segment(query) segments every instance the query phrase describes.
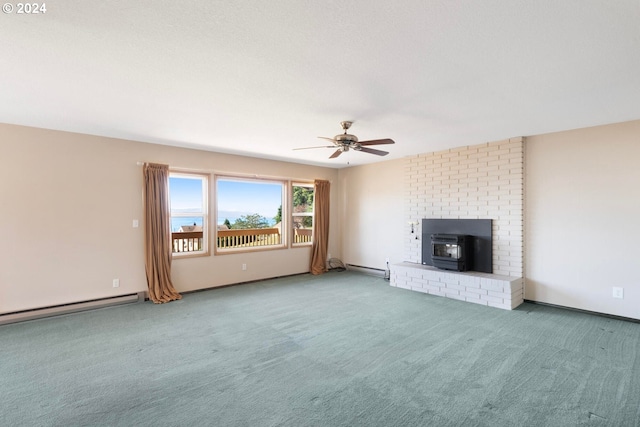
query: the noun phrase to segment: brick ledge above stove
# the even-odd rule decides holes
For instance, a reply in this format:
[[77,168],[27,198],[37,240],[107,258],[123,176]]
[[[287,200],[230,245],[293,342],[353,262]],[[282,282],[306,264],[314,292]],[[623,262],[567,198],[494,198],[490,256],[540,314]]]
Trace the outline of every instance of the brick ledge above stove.
[[515,308],[523,302],[524,290],[524,279],[520,277],[514,277],[469,271],[465,272],[459,272],[443,270],[430,266],[406,262],[393,265],[391,269],[390,285],[396,287],[488,306],[510,310]]

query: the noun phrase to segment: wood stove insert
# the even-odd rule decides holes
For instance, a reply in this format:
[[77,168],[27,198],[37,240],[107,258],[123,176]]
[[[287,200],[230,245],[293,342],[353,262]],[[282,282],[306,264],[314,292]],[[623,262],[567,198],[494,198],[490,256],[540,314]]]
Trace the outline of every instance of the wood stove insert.
[[[455,271],[472,271],[492,273],[492,219],[434,219],[424,218],[422,222],[422,264]],[[459,261],[452,262],[452,257],[446,256],[446,264],[436,265],[432,259],[433,249],[431,239],[431,235],[444,235],[465,236],[465,248],[461,255],[465,255],[464,266],[459,266]],[[457,270],[462,267],[465,270]]]
[[458,271],[466,271],[470,269],[473,263],[472,256],[473,256],[471,236],[451,234],[431,234],[431,259],[434,266],[442,269]]

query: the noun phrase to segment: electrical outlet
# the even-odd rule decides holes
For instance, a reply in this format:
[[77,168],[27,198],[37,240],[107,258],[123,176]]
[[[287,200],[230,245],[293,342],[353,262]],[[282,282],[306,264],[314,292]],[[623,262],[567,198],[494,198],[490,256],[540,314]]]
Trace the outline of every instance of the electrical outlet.
[[139,226],[139,220],[135,219],[134,219],[132,224],[133,228],[138,228]]
[[247,265],[248,264],[244,263],[242,265],[242,270],[245,271],[247,270]]
[[619,287],[613,287],[612,290],[612,294],[613,298],[623,299],[624,297],[624,295],[623,288]]
[[330,253],[328,253],[327,256],[327,260],[330,260],[332,258]]
[[112,285],[114,288],[118,288],[120,286],[120,282],[119,279],[113,279]]

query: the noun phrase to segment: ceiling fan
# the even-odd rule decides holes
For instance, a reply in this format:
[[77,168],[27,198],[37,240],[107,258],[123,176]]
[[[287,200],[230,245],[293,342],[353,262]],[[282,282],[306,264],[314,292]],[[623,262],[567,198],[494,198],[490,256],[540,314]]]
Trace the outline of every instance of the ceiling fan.
[[390,153],[385,151],[369,148],[366,146],[375,145],[394,144],[395,142],[391,139],[382,139],[363,141],[358,141],[358,138],[354,135],[346,133],[353,123],[352,121],[342,121],[340,124],[345,133],[337,135],[332,138],[324,137],[319,137],[319,138],[331,141],[334,145],[319,146],[299,148],[293,150],[299,150],[321,148],[339,148],[328,158],[335,158],[344,152],[351,150],[359,151],[380,156],[384,156]]

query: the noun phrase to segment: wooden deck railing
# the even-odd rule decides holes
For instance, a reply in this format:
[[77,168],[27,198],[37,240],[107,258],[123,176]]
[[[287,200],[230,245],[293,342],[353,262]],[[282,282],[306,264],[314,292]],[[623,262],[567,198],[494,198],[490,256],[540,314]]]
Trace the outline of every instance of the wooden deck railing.
[[264,246],[277,245],[281,244],[281,236],[278,228],[263,228],[259,229],[241,229],[219,230],[217,232],[217,247],[223,249],[249,247]]
[[[280,232],[279,228],[264,228],[260,229],[241,229],[217,230],[217,248],[224,249],[278,245],[282,243]],[[203,250],[203,231],[197,232],[172,232],[173,253],[194,252]],[[293,243],[310,243],[312,240],[312,229],[294,229]]]
[[293,242],[296,243],[308,243],[312,242],[312,229],[299,228],[295,228],[294,231],[294,238]]
[[172,235],[173,253],[191,252],[200,251],[203,249],[203,231],[197,232],[173,232]]

